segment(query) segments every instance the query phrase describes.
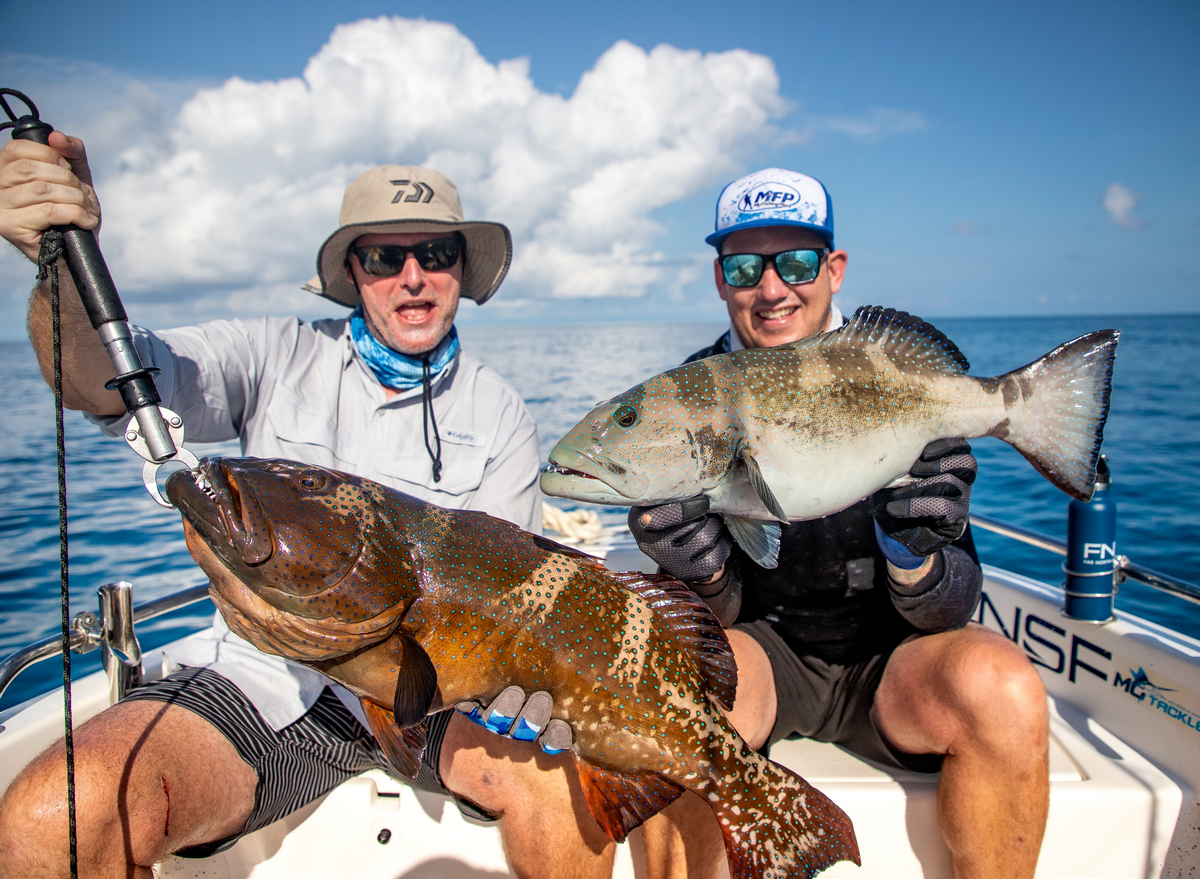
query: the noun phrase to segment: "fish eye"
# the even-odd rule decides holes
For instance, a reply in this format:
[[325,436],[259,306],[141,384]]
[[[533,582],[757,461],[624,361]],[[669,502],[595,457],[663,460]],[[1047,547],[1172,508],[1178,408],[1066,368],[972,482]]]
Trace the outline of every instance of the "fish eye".
[[301,487],[307,490],[318,490],[324,487],[327,483],[327,478],[325,474],[317,470],[310,469],[301,472],[298,477],[298,482]]
[[613,413],[612,418],[617,425],[623,428],[629,428],[636,424],[639,418],[639,412],[633,405],[625,404],[620,407]]

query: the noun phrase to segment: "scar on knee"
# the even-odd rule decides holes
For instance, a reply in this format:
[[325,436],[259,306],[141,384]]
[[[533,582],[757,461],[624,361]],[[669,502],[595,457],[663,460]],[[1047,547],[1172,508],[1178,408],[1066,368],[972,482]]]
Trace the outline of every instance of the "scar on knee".
[[162,786],[165,798],[166,798],[166,816],[164,826],[164,838],[169,837],[170,808],[169,787],[166,777],[162,775]]

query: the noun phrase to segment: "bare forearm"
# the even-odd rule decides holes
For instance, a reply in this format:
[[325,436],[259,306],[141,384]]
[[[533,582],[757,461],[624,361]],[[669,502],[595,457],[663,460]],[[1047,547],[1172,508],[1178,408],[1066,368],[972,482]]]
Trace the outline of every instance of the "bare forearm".
[[[105,383],[115,376],[115,370],[98,334],[92,327],[64,260],[58,262],[60,323],[62,346],[63,402],[66,408],[86,411],[98,415],[119,415],[125,411],[119,394],[104,387]],[[27,321],[28,333],[36,353],[41,371],[48,384],[53,382],[53,345],[50,282],[46,280],[38,283],[31,295]]]

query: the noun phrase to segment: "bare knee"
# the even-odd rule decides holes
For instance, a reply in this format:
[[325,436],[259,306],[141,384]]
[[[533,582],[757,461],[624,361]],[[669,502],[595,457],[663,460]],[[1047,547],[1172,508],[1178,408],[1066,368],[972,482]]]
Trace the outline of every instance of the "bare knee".
[[974,732],[1003,749],[1024,749],[1044,743],[1048,737],[1048,712],[1044,685],[1032,664],[1021,649],[1005,638],[989,633],[990,637],[978,638],[965,646],[961,663],[957,665],[954,684],[958,697],[959,709]]
[[[16,876],[65,876],[68,872],[69,846],[69,811],[65,749],[60,742],[35,759],[12,783],[0,804],[0,873]],[[126,862],[118,815],[102,803],[115,781],[105,761],[96,759],[87,748],[80,748],[75,753],[76,836],[81,866]]]
[[905,643],[893,653],[876,696],[873,717],[890,742],[906,751],[949,754],[976,751],[1000,757],[1043,753],[1048,740],[1048,715],[1044,687],[1034,667],[1016,644],[974,623],[962,630],[924,637]]
[[[75,730],[75,792],[78,853],[81,875],[116,875],[122,866],[146,868],[178,848],[230,836],[242,828],[252,806],[257,775],[240,758],[231,744],[206,721],[183,708],[147,701],[118,704]],[[43,872],[4,870],[5,875],[65,875],[68,852],[68,817],[65,751],[61,742],[35,759],[15,781],[0,806],[0,851],[5,859],[29,858]]]
[[739,630],[733,629],[726,632],[737,663],[738,675],[737,693],[733,708],[728,715],[733,726],[750,746],[757,749],[765,744],[775,723],[777,708],[777,696],[770,660],[761,645],[750,636]]

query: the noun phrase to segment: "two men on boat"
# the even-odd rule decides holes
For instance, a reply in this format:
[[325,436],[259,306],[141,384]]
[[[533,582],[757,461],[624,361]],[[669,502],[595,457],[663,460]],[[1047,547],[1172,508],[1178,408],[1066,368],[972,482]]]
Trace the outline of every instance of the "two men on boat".
[[[733,723],[755,747],[798,733],[833,742],[884,764],[940,772],[940,822],[959,876],[1032,876],[1048,807],[1047,720],[1042,683],[1015,645],[968,622],[982,581],[965,521],[975,463],[965,442],[930,446],[912,472],[920,480],[824,520],[787,526],[777,572],[753,567],[698,501],[631,511],[631,528],[644,550],[669,572],[693,584],[729,629],[741,676]],[[355,310],[349,319],[305,323],[296,318],[230,321],[137,336],[143,362],[160,368],[164,404],[182,415],[193,442],[240,438],[247,455],[288,457],[360,473],[445,506],[478,508],[536,530],[538,449],[535,427],[518,396],[497,375],[459,350],[453,320],[462,295],[481,303],[496,292],[512,251],[504,226],[463,221],[453,184],[425,168],[386,166],[366,173],[347,190],[339,228],[322,246],[312,290]],[[256,653],[217,622],[213,636],[172,659],[183,668],[81,726],[76,739],[81,863],[84,875],[149,874],[149,866],[172,852],[206,855],[313,799],[345,778],[385,761],[358,717],[318,675]],[[782,345],[841,325],[833,299],[843,281],[848,255],[834,248],[831,203],[814,179],[773,169],[730,184],[718,205],[716,283],[731,317],[731,330],[697,358],[741,347]],[[499,816],[507,853],[517,875],[610,875],[614,849],[569,786],[571,757],[500,737],[451,713],[440,718],[441,746],[430,746],[418,783],[452,790],[465,809]],[[55,133],[49,147],[16,140],[0,150],[0,234],[36,261],[41,231],[64,222],[97,229],[101,217],[81,142]],[[0,867],[15,875],[66,875],[65,771],[61,744],[33,761],[0,804]],[[707,807],[687,795],[644,825],[645,850],[655,876],[716,875],[725,861],[719,830]],[[62,270],[65,404],[85,411],[111,434],[123,424],[121,401],[102,386],[113,370]],[[49,356],[49,294],[39,285],[30,302],[30,331],[45,372]]]
[[[510,232],[498,223],[464,221],[456,187],[441,174],[419,167],[382,166],[364,173],[346,189],[338,228],[320,248],[318,275],[305,287],[353,310],[349,318],[306,322],[296,318],[220,321],[156,333],[134,329],[142,363],[162,370],[157,384],[165,406],[183,417],[190,442],[239,439],[248,456],[288,458],[360,474],[445,507],[479,509],[530,530],[540,531],[539,450],[536,428],[519,395],[493,371],[460,350],[454,319],[463,296],[481,304],[496,292],[512,260]],[[315,799],[344,780],[387,761],[365,726],[358,701],[312,670],[263,654],[232,634],[218,615],[211,634],[172,649],[169,676],[144,686],[79,728],[74,736],[81,875],[144,875],[167,854],[206,856]],[[462,810],[481,818],[499,816],[507,852],[521,875],[546,875],[545,840],[561,838],[553,863],[611,865],[601,831],[585,810],[577,825],[565,787],[559,804],[529,793],[527,785],[569,768],[570,729],[560,721],[523,710],[520,693],[509,713],[533,718],[515,737],[542,735],[542,746],[501,737],[451,709],[433,717],[418,786],[455,794]],[[36,262],[41,233],[56,223],[99,229],[100,212],[82,142],[55,132],[49,146],[13,140],[0,151],[0,234]],[[64,749],[61,743],[30,763],[0,803],[0,873],[15,876],[66,876],[68,848]],[[119,396],[103,386],[115,373],[62,265],[60,269],[65,406],[83,411],[108,434],[119,436],[127,419]],[[28,327],[45,376],[51,374],[51,322],[48,286],[43,282],[32,292]]]
[[[924,772],[939,771],[938,819],[958,877],[1032,877],[1048,812],[1048,717],[1043,683],[1021,650],[1005,638],[970,621],[979,600],[982,577],[968,525],[968,503],[977,465],[965,440],[930,443],[910,472],[918,481],[903,488],[887,489],[833,516],[783,526],[779,564],[773,571],[756,566],[731,539],[719,516],[708,514],[704,496],[684,503],[631,509],[629,523],[641,549],[702,596],[726,627],[739,669],[738,696],[730,719],[752,747],[761,748],[796,735],[834,743],[883,765]],[[692,355],[688,361],[740,349],[782,345],[841,327],[844,319],[833,301],[846,275],[847,252],[835,248],[832,202],[823,185],[811,176],[768,168],[727,185],[718,201],[715,232],[705,240],[716,248],[715,281],[732,325],[713,345]],[[707,806],[687,793],[661,815],[680,831],[646,822],[647,849],[668,848],[654,857],[675,863],[720,864],[721,833]]]

